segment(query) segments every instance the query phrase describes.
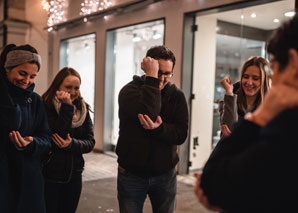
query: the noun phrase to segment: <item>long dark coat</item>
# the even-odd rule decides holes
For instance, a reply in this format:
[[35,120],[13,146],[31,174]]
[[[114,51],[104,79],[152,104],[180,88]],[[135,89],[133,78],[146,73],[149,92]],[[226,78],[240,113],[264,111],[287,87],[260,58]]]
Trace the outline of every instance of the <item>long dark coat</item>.
[[[48,124],[42,100],[39,95],[33,92],[34,84],[27,89],[20,88],[8,82],[4,76],[0,74],[0,130],[0,212],[6,213],[17,212],[27,213],[37,212],[41,213],[45,212],[45,208],[43,192],[43,179],[41,170],[40,157],[42,153],[50,148],[50,139],[51,133]],[[19,131],[22,136],[32,136],[35,140],[25,148],[21,149],[16,147],[13,143],[9,141],[9,133],[14,130]]]

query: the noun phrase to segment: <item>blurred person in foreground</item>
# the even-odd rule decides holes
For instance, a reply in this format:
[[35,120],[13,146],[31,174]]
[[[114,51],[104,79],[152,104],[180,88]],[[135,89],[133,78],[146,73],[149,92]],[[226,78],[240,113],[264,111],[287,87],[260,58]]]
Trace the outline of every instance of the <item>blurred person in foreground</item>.
[[205,207],[214,210],[228,212],[235,212],[239,213],[252,212],[272,213],[277,212],[296,212],[298,200],[298,174],[296,170],[298,163],[298,137],[297,133],[298,125],[297,123],[298,117],[298,16],[297,13],[295,17],[278,28],[269,42],[267,49],[271,55],[270,59],[273,72],[272,81],[272,88],[267,93],[263,103],[252,113],[247,114],[244,120],[239,122],[232,133],[218,144],[204,167],[202,175],[196,174],[197,178],[197,182],[195,188],[195,192],[199,199]]

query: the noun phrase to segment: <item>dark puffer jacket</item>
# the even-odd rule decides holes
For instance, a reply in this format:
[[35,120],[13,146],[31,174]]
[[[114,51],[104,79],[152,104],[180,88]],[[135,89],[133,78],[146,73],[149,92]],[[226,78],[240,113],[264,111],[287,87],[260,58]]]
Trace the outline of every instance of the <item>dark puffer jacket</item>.
[[[20,88],[10,83],[4,76],[0,76],[1,80],[1,86],[0,95],[1,99],[0,110],[0,193],[0,212],[20,212],[25,213],[38,212],[42,213],[45,212],[45,208],[43,192],[43,180],[40,161],[40,155],[51,147],[50,140],[51,133],[48,124],[42,100],[39,95],[33,92],[34,83],[27,89]],[[33,142],[25,148],[18,148],[9,141],[9,133],[14,130],[20,132],[21,136],[33,136]]]
[[65,138],[67,133],[69,133],[72,140],[70,147],[62,149],[57,146],[53,141],[52,144],[52,149],[44,159],[44,166],[43,170],[44,176],[48,181],[52,181],[58,183],[68,183],[74,171],[75,172],[82,172],[84,167],[84,160],[82,154],[86,153],[91,152],[95,144],[94,136],[93,131],[93,125],[88,111],[84,122],[82,125],[76,128],[71,128],[74,111],[74,107],[71,105],[62,103],[59,114],[59,116],[54,107],[55,106],[46,107],[46,111],[48,116],[49,125],[53,133],[58,133],[61,137]]
[[[116,148],[116,152],[118,156],[118,162],[121,167],[139,176],[145,177],[159,175],[169,171],[178,163],[177,145],[183,144],[187,136],[188,128],[188,110],[186,101],[183,92],[177,88],[174,84],[168,83],[161,92],[159,88],[159,80],[155,78],[142,76],[143,77],[134,76],[133,81],[124,86],[120,92],[119,97],[119,109],[120,127],[118,143]],[[138,114],[147,114],[154,122],[159,114],[163,122],[156,130],[145,130],[141,125],[138,119]]]

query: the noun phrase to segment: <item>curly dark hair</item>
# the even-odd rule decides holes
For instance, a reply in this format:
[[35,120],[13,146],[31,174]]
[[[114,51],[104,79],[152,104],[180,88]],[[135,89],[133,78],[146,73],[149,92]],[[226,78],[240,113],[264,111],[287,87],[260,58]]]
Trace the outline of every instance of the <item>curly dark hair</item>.
[[282,24],[273,34],[270,40],[269,41],[267,48],[268,53],[272,54],[274,56],[274,60],[278,62],[280,66],[280,71],[282,71],[284,67],[285,68],[288,63],[289,59],[288,51],[293,48],[298,52],[298,15],[297,13],[292,19]]
[[173,70],[175,65],[176,59],[173,53],[170,49],[163,45],[159,45],[161,46],[154,46],[149,49],[146,54],[146,57],[150,57],[154,59],[156,59],[171,60],[173,63],[173,68],[172,68]]

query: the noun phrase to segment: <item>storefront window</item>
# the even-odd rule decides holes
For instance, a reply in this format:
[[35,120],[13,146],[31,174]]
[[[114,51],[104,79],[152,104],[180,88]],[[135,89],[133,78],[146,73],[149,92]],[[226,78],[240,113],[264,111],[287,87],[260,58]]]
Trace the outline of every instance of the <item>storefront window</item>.
[[[94,111],[94,98],[95,66],[95,38],[96,40],[95,34],[91,34],[82,36],[61,41],[60,50],[60,70],[64,67],[71,67],[78,71],[81,77],[82,83],[80,89],[82,96],[86,102],[90,105],[92,111]],[[89,114],[93,120],[94,113]]]
[[283,1],[273,1],[269,3],[230,10],[214,14],[200,15],[196,16],[196,25],[198,25],[198,29],[195,33],[194,64],[193,75],[193,93],[196,97],[192,103],[190,159],[192,163],[191,169],[197,169],[202,168],[212,149],[220,139],[219,107],[218,103],[223,98],[225,91],[220,84],[221,79],[226,76],[230,77],[234,83],[240,80],[240,74],[241,66],[250,56],[261,56],[267,58],[266,51],[266,43],[275,29],[284,21],[289,19],[287,12],[293,12],[295,7],[295,0],[285,0]]
[[159,20],[112,30],[107,32],[106,62],[105,89],[105,129],[104,134],[105,146],[105,150],[112,150],[117,143],[119,126],[118,111],[118,94],[123,86],[132,80],[133,75],[143,75],[144,73],[141,69],[141,63],[147,51],[151,46],[162,45],[164,40],[164,20]]

